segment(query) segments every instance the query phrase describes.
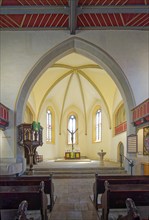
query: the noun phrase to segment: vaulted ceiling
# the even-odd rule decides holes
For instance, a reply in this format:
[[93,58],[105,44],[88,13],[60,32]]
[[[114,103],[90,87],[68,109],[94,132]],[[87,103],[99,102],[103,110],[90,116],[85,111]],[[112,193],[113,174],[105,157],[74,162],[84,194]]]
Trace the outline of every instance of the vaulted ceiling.
[[149,26],[149,0],[0,0],[0,30],[57,30],[69,30],[71,34],[76,34],[76,30],[81,30],[88,29],[86,30],[115,29],[131,29],[148,30]]
[[73,52],[73,53],[63,57],[46,70],[38,80],[34,86],[32,90],[28,99],[28,103],[33,108],[36,115],[43,115],[44,107],[51,104],[60,115],[60,124],[59,131],[61,134],[61,121],[62,117],[66,114],[67,110],[71,108],[71,109],[79,111],[82,116],[84,115],[86,121],[87,116],[93,107],[98,104],[102,105],[103,109],[109,120],[109,128],[111,125],[111,120],[110,120],[113,110],[113,106],[115,103],[115,98],[118,103],[122,101],[122,98],[118,89],[116,85],[112,79],[104,69],[93,61],[83,56]]

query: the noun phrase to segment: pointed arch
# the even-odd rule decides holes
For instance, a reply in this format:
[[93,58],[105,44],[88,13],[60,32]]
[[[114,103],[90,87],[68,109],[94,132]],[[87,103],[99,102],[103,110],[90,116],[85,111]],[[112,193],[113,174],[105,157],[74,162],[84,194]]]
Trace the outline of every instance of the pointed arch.
[[104,51],[96,45],[92,44],[92,43],[80,38],[76,37],[72,37],[64,41],[51,49],[39,60],[28,74],[21,88],[17,99],[15,108],[16,114],[16,125],[17,125],[23,122],[23,117],[27,100],[32,89],[34,85],[47,68],[51,66],[55,61],[73,52],[76,52],[92,60],[104,68],[114,81],[119,89],[121,94],[124,101],[126,111],[128,128],[127,132],[130,134],[135,133],[135,130],[132,124],[131,125],[132,114],[131,110],[135,105],[134,97],[131,88],[127,79],[125,75],[120,67],[111,56]]

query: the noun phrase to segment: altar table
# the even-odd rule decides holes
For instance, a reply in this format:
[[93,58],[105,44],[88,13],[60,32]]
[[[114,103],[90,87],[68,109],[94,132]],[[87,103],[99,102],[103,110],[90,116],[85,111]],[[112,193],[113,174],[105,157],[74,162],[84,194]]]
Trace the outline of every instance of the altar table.
[[80,152],[65,152],[65,159],[80,159]]

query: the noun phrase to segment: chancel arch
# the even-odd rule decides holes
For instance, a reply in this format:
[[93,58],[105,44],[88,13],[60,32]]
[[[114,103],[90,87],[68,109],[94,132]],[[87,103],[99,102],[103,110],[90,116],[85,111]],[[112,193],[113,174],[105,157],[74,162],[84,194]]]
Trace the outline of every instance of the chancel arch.
[[113,58],[100,48],[98,46],[80,38],[74,37],[73,37],[63,42],[49,50],[45,55],[41,57],[41,58],[29,73],[20,91],[16,104],[16,125],[21,124],[23,121],[24,113],[27,100],[32,89],[35,84],[39,78],[44,72],[48,67],[52,66],[54,62],[67,55],[73,52],[75,52],[84,56],[87,57],[103,67],[111,77],[116,84],[123,98],[127,116],[127,121],[128,127],[127,131],[129,135],[129,133],[133,133],[135,132],[134,128],[131,124],[131,110],[134,106],[134,98],[129,84],[126,78],[125,77],[123,72],[119,65],[113,60]]

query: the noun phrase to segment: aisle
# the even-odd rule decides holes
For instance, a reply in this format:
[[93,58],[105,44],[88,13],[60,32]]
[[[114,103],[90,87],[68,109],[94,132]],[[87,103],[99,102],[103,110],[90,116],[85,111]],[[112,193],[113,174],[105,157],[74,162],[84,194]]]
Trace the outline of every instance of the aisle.
[[50,220],[99,220],[96,210],[91,201],[89,195],[93,194],[92,189],[94,178],[90,179],[53,179],[55,191],[55,195],[57,196],[55,205],[54,206],[53,210],[50,217]]

